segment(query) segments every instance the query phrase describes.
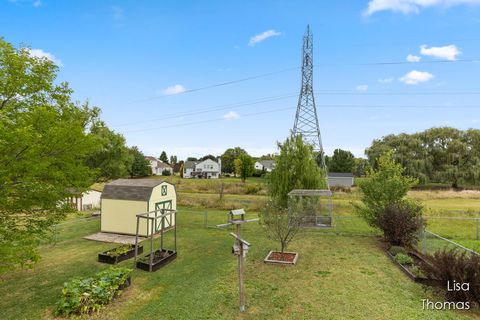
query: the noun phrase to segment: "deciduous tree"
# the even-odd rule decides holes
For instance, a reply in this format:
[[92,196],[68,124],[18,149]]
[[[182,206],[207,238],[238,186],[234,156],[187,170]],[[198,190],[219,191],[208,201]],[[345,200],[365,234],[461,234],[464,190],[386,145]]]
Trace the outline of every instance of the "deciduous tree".
[[65,199],[87,189],[95,179],[92,171],[85,163],[91,151],[95,149],[95,139],[88,131],[94,118],[98,115],[98,110],[90,109],[86,103],[82,105],[72,102],[71,95],[72,91],[66,83],[54,84],[58,69],[53,62],[45,58],[32,57],[28,48],[17,49],[0,38],[0,272],[20,266],[29,266],[39,259],[37,248],[41,240],[50,237],[53,225],[62,220],[70,209]]

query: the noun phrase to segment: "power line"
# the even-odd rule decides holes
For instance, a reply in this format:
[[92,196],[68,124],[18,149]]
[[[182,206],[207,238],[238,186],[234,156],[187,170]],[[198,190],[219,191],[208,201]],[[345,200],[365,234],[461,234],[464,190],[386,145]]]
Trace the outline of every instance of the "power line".
[[167,114],[159,118],[153,118],[151,119],[112,125],[114,127],[128,126],[130,125],[157,121],[162,120],[175,118],[185,116],[199,115],[200,114],[209,113],[217,111],[226,110],[233,108],[237,108],[254,105],[281,100],[298,96],[298,94],[291,93],[285,95],[260,98],[249,100],[242,102],[227,104],[201,108],[194,111],[189,111],[174,113]]
[[[398,105],[394,106],[374,105],[317,105],[317,107],[324,108],[373,108],[396,109],[412,109],[431,108],[435,109],[456,108],[479,108],[480,110],[480,105],[469,105],[447,106],[421,105]],[[223,117],[219,117],[221,118],[210,119],[170,125],[165,126],[161,126],[149,128],[127,131],[123,133],[135,133],[140,132],[153,131],[159,129],[175,128],[194,125],[214,122],[221,121],[226,121]],[[291,110],[293,111],[297,107],[288,107],[284,108],[271,109],[264,111],[259,112],[249,113],[241,115],[241,118],[252,117],[254,116]]]
[[[187,90],[171,95],[151,96],[146,98],[133,100],[126,103],[127,105],[139,102],[143,102],[165,98],[165,97],[176,96],[205,90],[229,85],[249,81],[282,73],[294,70],[301,69],[298,65],[297,67],[292,67],[276,71],[265,73],[219,83]],[[333,66],[337,67],[344,66],[377,66],[388,65],[427,64],[435,64],[439,63],[443,64],[471,62],[480,62],[480,58],[473,59],[442,60],[423,60],[414,63],[406,61],[390,61],[378,62],[356,63],[332,63],[330,64],[326,63],[316,64],[313,68],[328,66]]]
[[[128,131],[124,132],[126,133],[130,133],[139,132],[150,131],[159,129],[172,128],[187,126],[198,124],[208,123],[212,122],[221,121],[228,121],[222,117],[223,118],[218,118],[192,122],[172,125],[155,127],[156,128],[150,128]],[[274,109],[265,111],[246,114],[242,115],[242,118],[271,113],[284,111],[288,110],[292,110],[295,108],[293,107],[286,107],[288,108]]]
[[[289,94],[258,98],[240,102],[214,106],[210,107],[203,107],[194,111],[189,111],[166,114],[161,117],[125,123],[115,124],[111,127],[122,127],[145,123],[153,122],[181,117],[186,117],[209,113],[236,108],[250,107],[255,105],[297,97],[297,94],[291,93],[287,93]],[[373,95],[386,96],[391,95],[395,96],[400,95],[468,95],[466,94],[476,95],[480,94],[480,91],[441,91],[419,92],[401,92],[397,91],[375,92],[360,92],[347,89],[328,89],[326,90],[316,90],[315,93],[325,95]],[[347,107],[384,108],[388,108],[389,106],[354,105],[353,105],[318,105],[323,108],[334,107],[344,108]],[[420,105],[416,106],[405,106],[408,108],[441,108],[441,106],[427,106]],[[477,106],[463,106],[463,108],[475,107]],[[451,108],[451,106],[444,106],[447,108]],[[403,106],[392,106],[395,107],[405,107]]]

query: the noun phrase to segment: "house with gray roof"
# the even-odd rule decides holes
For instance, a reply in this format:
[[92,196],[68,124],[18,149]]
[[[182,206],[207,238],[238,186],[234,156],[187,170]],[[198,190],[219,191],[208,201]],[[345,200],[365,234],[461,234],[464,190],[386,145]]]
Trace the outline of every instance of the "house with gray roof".
[[216,161],[210,159],[206,159],[202,161],[185,161],[183,169],[183,178],[195,178],[214,179],[218,179],[221,174],[221,160],[219,157]]
[[256,162],[255,161],[254,167],[255,165],[255,169],[267,172],[271,172],[274,168],[275,166],[275,160],[260,160]]

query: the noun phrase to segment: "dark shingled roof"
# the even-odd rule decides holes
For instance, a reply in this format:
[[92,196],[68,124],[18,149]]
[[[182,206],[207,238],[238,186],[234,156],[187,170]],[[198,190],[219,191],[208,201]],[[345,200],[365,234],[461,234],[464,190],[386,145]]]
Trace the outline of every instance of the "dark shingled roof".
[[133,200],[138,201],[149,201],[153,188],[159,185],[165,181],[160,180],[148,179],[118,179],[106,184],[101,197],[103,199]]

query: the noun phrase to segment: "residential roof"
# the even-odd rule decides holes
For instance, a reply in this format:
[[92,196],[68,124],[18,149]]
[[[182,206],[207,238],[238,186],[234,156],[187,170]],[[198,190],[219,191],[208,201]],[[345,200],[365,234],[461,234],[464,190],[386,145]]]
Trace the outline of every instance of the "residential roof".
[[258,162],[264,167],[268,169],[273,169],[275,165],[275,160],[262,160]]
[[165,163],[159,161],[157,164],[157,168],[172,168],[169,164]]
[[330,177],[335,178],[345,177],[352,178],[354,175],[351,173],[345,173],[333,172],[329,172],[328,175],[329,179]]
[[106,184],[101,197],[103,199],[133,200],[138,201],[148,201],[154,188],[164,182],[163,180],[149,179],[118,179]]
[[196,161],[185,161],[184,164],[184,168],[189,169],[194,169],[196,164],[200,162]]
[[146,159],[152,161],[158,161],[160,160],[152,156],[145,156]]

